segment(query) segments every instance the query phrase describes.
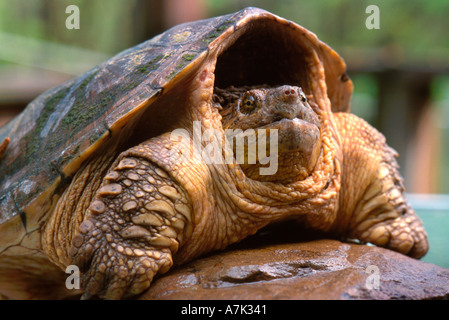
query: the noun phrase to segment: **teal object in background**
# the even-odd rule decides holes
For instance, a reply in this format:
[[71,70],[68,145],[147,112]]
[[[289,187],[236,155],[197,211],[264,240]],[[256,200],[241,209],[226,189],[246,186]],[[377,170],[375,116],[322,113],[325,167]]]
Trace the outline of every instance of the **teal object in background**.
[[427,232],[430,248],[428,252],[421,260],[427,262],[443,267],[449,268],[449,195],[430,195],[410,194],[406,197],[421,219]]

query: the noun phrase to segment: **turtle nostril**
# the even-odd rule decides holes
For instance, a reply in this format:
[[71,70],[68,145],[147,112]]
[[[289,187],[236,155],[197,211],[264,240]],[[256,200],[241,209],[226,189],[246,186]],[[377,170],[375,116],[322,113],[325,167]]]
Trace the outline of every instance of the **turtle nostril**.
[[297,92],[293,89],[288,89],[284,91],[285,95],[293,95]]

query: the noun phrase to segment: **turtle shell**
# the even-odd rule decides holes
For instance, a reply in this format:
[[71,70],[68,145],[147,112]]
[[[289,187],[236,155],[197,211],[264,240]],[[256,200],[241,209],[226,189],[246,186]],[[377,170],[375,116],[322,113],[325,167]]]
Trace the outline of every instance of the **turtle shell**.
[[[346,68],[342,59],[324,43],[320,42],[314,34],[294,23],[257,8],[247,8],[235,13],[200,21],[179,25],[143,43],[122,52],[79,77],[46,92],[30,103],[24,111],[9,123],[0,129],[0,142],[9,137],[11,141],[0,163],[0,234],[5,235],[2,231],[13,226],[16,230],[15,235],[39,228],[45,220],[49,209],[84,161],[103,145],[119,136],[129,122],[133,122],[144,113],[159,117],[157,101],[163,97],[170,99],[171,89],[199,70],[200,66],[210,59],[215,59],[215,85],[225,87],[229,85],[290,84],[301,86],[307,91],[319,94],[309,73],[321,74],[325,84],[324,89],[333,111],[348,111],[352,85],[346,74]],[[162,119],[155,119],[155,124],[169,121],[169,116]],[[322,69],[315,67],[318,59],[321,63]],[[155,133],[164,131],[162,125]],[[3,243],[14,240],[2,238]]]

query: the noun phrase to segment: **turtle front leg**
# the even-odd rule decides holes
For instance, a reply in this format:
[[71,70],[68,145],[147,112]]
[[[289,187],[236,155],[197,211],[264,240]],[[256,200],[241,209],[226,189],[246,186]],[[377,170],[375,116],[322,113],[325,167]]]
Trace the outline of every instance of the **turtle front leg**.
[[73,238],[70,253],[72,263],[80,267],[81,275],[81,284],[85,291],[85,297],[96,295],[101,298],[114,299],[136,295],[149,287],[154,275],[167,272],[173,263],[172,257],[191,229],[185,226],[189,223],[191,211],[190,201],[182,188],[170,178],[167,173],[149,161],[137,156],[126,156],[121,159],[105,177],[93,200],[77,233]]
[[396,162],[393,156],[392,150],[387,150],[387,155],[388,161],[383,161],[379,167],[374,179],[366,189],[362,197],[355,208],[354,220],[352,222],[352,236],[366,242],[372,243],[376,245],[389,248],[415,258],[421,258],[428,250],[427,235],[421,221],[414,211],[407,202],[404,195],[405,190],[402,184],[402,180],[398,172]]
[[343,165],[342,184],[340,194],[340,209],[336,223],[337,233],[346,237],[360,240],[391,249],[416,258],[422,257],[428,250],[427,235],[420,219],[409,205],[404,195],[405,191],[399,171],[396,159],[397,153],[387,145],[384,137],[375,129],[361,119],[351,114],[337,113],[334,116],[342,137],[344,158]]

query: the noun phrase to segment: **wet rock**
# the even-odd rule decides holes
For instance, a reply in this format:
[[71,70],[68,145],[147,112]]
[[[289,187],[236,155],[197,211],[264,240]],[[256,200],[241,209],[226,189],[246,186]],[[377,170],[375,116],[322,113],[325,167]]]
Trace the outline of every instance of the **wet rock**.
[[435,265],[416,260],[386,249],[358,244],[343,243],[336,240],[315,240],[297,243],[251,244],[254,239],[225,251],[215,253],[174,269],[154,281],[150,289],[139,298],[144,299],[187,299],[191,300],[208,299],[449,299],[449,270]]

